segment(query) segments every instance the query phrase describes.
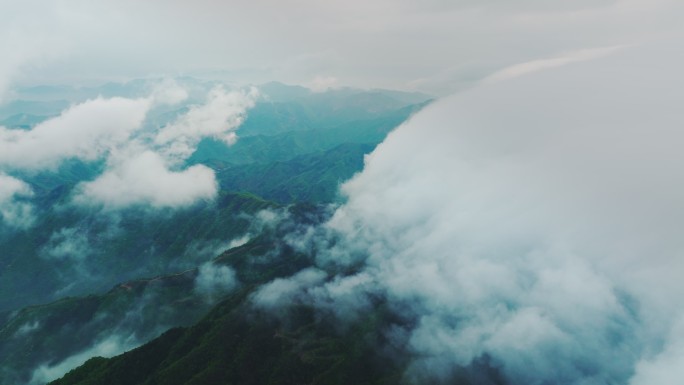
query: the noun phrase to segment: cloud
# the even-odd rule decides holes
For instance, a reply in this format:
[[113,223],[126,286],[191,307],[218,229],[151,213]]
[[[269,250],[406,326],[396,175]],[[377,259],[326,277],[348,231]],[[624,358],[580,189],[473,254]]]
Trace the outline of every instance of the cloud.
[[310,268],[301,271],[293,276],[288,278],[278,278],[260,288],[257,292],[252,295],[252,302],[256,307],[266,309],[276,309],[300,301],[306,297],[306,290],[321,284],[327,277],[327,273],[321,270],[314,268]]
[[179,171],[170,170],[167,164],[162,156],[150,150],[144,150],[139,153],[135,152],[129,156],[123,155],[110,162],[112,166],[95,180],[90,182],[85,182],[79,185],[75,202],[83,204],[100,204],[109,209],[117,209],[137,205],[149,205],[154,208],[186,207],[193,204],[199,200],[213,200],[217,193],[217,184],[213,170],[201,165],[195,165]]
[[25,228],[30,227],[34,220],[33,211],[33,206],[29,203],[22,200],[19,198],[28,198],[32,196],[33,192],[29,185],[20,180],[0,172],[0,221],[12,227]]
[[188,92],[173,79],[169,78],[165,78],[153,85],[150,97],[155,104],[168,105],[174,105],[185,101],[189,96]]
[[41,324],[39,320],[35,320],[31,322],[27,322],[21,325],[17,330],[14,335],[14,337],[23,337],[32,333],[40,329],[41,328]]
[[666,384],[674,384],[678,383],[684,374],[684,321],[680,318],[676,322],[670,335],[668,335],[665,343],[665,347],[653,357],[648,357],[639,362],[636,368],[636,373],[629,383],[631,385]]
[[[205,104],[190,107],[189,111],[155,132],[151,141],[144,137],[132,139],[117,148],[109,150],[108,169],[93,181],[81,183],[74,201],[79,204],[91,204],[102,205],[108,209],[118,209],[138,205],[148,205],[154,208],[173,208],[189,206],[201,200],[213,200],[218,192],[218,185],[213,170],[200,164],[182,169],[182,162],[193,153],[202,138],[212,137],[232,144],[237,138],[235,131],[244,119],[247,110],[254,105],[257,91],[253,88],[248,91],[227,91],[220,85],[209,92]],[[185,99],[188,94],[174,82],[165,81],[159,84],[149,99],[159,103],[175,103]]]
[[482,80],[483,83],[490,83],[500,81],[517,77],[543,70],[562,66],[576,62],[586,61],[598,58],[602,56],[608,55],[620,49],[624,48],[624,46],[615,46],[613,47],[597,48],[578,51],[569,53],[555,58],[535,60],[511,66],[498,71]]
[[89,359],[93,357],[111,357],[122,353],[133,348],[140,344],[131,336],[125,337],[117,335],[112,335],[96,343],[88,349],[73,355],[53,365],[44,364],[35,369],[29,384],[44,384],[60,378],[69,371],[83,364]]
[[323,76],[317,75],[307,86],[314,92],[324,92],[340,84],[337,78],[332,76]]
[[194,240],[188,244],[182,254],[178,259],[178,266],[180,269],[196,267],[200,263],[213,259],[222,253],[233,248],[241,246],[247,243],[253,235],[249,233],[229,240],[214,239],[208,240]]
[[[663,39],[579,61],[564,61],[562,66],[536,66],[524,76],[506,76],[506,81],[490,82],[429,105],[393,132],[366,158],[364,170],[341,188],[348,199],[324,226],[309,232],[291,245],[316,254],[318,266],[334,271],[336,266],[359,271],[353,276],[298,284],[298,279],[273,282],[255,296],[267,305],[303,300],[328,308],[381,294],[395,310],[411,321],[402,341],[415,358],[406,376],[422,382],[446,380],[455,369],[485,358],[512,384],[547,383],[577,384],[628,383],[636,371],[632,384],[667,383],[682,365],[682,335],[676,321],[684,318],[681,280],[684,218],[681,143],[684,117],[679,106],[684,87],[679,39]],[[341,284],[337,292],[328,285],[336,280]]]
[[[671,0],[525,1],[414,1],[381,0],[372,2],[355,1],[336,3],[301,0],[291,4],[270,0],[219,3],[207,0],[191,2],[152,0],[142,5],[131,0],[87,2],[55,2],[48,5],[29,0],[21,2],[5,2],[0,34],[17,43],[1,45],[13,52],[0,66],[7,65],[7,84],[91,83],[95,80],[127,79],[155,74],[193,74],[222,76],[228,80],[246,83],[276,80],[305,84],[318,74],[332,74],[349,85],[372,88],[420,87],[427,92],[444,94],[473,84],[499,69],[540,58],[553,57],[585,47],[599,47],[634,43],[645,37],[679,28],[682,4]],[[421,79],[428,79],[437,73],[445,74],[444,81],[416,82]],[[45,55],[53,47],[60,47],[55,54]]]
[[243,122],[248,109],[253,107],[258,94],[256,89],[252,88],[248,91],[235,91],[229,92],[220,86],[211,90],[207,96],[205,104],[191,107],[189,111],[180,117],[174,122],[166,126],[158,132],[154,140],[155,144],[162,147],[162,153],[169,159],[183,160],[192,155],[200,141],[204,138],[213,138],[222,141],[231,146],[237,139],[235,131]]
[[237,279],[235,271],[231,268],[226,266],[217,265],[211,262],[207,262],[199,267],[197,276],[195,280],[195,291],[207,297],[212,300],[233,290],[237,287],[239,283]]
[[100,159],[115,147],[128,141],[133,133],[140,128],[151,105],[149,98],[129,99],[116,97],[111,99],[96,98],[74,106],[66,110],[59,116],[38,124],[32,130],[8,129],[0,126],[0,167],[30,170],[53,169],[66,159],[73,158],[89,161]]
[[42,253],[47,258],[63,260],[81,261],[88,257],[92,252],[88,238],[87,232],[82,229],[76,228],[63,228],[51,234],[49,241],[43,248]]

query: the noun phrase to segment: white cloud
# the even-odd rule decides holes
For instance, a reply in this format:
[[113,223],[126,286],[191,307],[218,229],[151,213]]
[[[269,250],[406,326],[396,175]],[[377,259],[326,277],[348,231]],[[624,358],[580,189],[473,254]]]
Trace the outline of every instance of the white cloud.
[[44,384],[62,377],[71,370],[83,364],[89,359],[93,357],[111,357],[124,352],[133,348],[139,344],[132,336],[126,337],[116,335],[112,335],[96,343],[88,349],[69,357],[54,365],[43,364],[34,370],[29,384]]
[[188,259],[192,266],[196,266],[195,261],[205,261],[216,257],[223,252],[233,248],[241,246],[247,243],[251,239],[252,235],[248,233],[242,236],[229,240],[221,240],[217,239],[209,240],[200,240],[192,241],[185,249],[181,258],[181,263]]
[[258,94],[255,88],[251,88],[248,92],[244,91],[235,91],[229,92],[220,86],[210,90],[205,104],[191,107],[189,111],[170,124],[161,129],[157,134],[154,141],[157,145],[162,147],[162,152],[168,159],[183,160],[190,156],[195,150],[199,142],[204,138],[210,137],[223,141],[231,146],[237,139],[235,131],[243,122],[248,109],[253,107]]
[[278,278],[260,288],[257,292],[252,295],[252,301],[255,306],[266,309],[272,309],[289,305],[308,297],[306,291],[311,288],[321,284],[326,279],[327,275],[324,271],[313,268],[302,270],[302,271],[289,278]]
[[18,198],[27,198],[32,196],[33,192],[29,185],[20,180],[0,172],[0,220],[6,224],[13,227],[24,228],[29,227],[33,222],[33,208],[31,204],[17,199]]
[[217,194],[217,184],[214,173],[211,169],[201,165],[197,165],[178,171],[170,170],[163,157],[152,151],[144,150],[140,152],[126,153],[117,157],[111,162],[112,166],[95,180],[90,182],[85,182],[79,185],[79,193],[75,199],[76,203],[89,204],[102,204],[105,208],[112,209],[124,208],[134,205],[149,205],[155,208],[176,207],[190,206],[199,200],[212,200]]
[[32,333],[40,329],[41,325],[40,321],[38,320],[33,320],[35,321],[30,321],[23,324],[18,328],[14,335],[16,337],[23,337]]
[[206,296],[212,300],[218,296],[223,295],[237,288],[238,282],[235,271],[231,268],[226,266],[217,265],[211,262],[208,262],[200,266],[198,270],[198,274],[195,280],[195,291]]
[[[663,39],[579,61],[564,61],[562,66],[536,66],[524,76],[507,76],[506,81],[490,82],[430,105],[388,136],[366,160],[364,171],[342,187],[348,199],[312,241],[294,244],[317,251],[319,264],[353,266],[365,261],[362,284],[348,285],[336,296],[334,291],[320,289],[343,306],[349,297],[361,303],[366,294],[382,292],[396,310],[416,321],[404,341],[417,356],[408,375],[424,381],[438,379],[486,354],[512,384],[544,383],[583,384],[628,382],[637,368],[634,384],[663,383],[666,372],[677,373],[681,360],[682,333],[672,331],[684,308],[681,278],[684,244],[680,229],[684,227],[682,140],[684,81],[679,39]],[[278,290],[267,290],[277,303],[308,297],[315,305],[314,291],[327,286],[321,279],[306,291],[309,297],[280,295]],[[295,291],[282,280],[282,294]]]
[[55,169],[64,159],[77,158],[88,161],[102,158],[113,148],[128,141],[132,133],[140,128],[151,105],[150,99],[129,99],[116,97],[110,99],[96,98],[74,106],[66,110],[59,116],[40,123],[30,130],[8,129],[0,126],[0,167],[34,170],[43,169]]

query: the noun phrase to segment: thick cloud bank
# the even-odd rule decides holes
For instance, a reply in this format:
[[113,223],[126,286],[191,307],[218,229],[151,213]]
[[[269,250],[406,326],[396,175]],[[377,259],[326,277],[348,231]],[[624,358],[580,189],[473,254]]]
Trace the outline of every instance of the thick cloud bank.
[[[348,199],[313,240],[320,266],[366,266],[346,284],[338,278],[326,284],[345,287],[337,311],[344,305],[355,306],[345,298],[383,294],[398,311],[414,320],[402,333],[399,328],[387,333],[416,354],[408,378],[428,381],[449,375],[453,369],[485,357],[513,384],[674,384],[684,364],[683,303],[684,239],[684,159],[682,152],[684,117],[680,103],[684,98],[683,59],[679,42],[666,41],[625,48],[603,56],[508,74],[429,106],[399,128],[366,159],[365,170],[342,187]],[[273,302],[264,290],[258,303]],[[352,285],[362,277],[364,285]]]

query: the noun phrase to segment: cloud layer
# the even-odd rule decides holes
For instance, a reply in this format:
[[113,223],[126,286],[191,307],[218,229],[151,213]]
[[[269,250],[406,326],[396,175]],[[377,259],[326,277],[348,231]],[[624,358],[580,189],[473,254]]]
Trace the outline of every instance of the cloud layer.
[[13,227],[25,228],[32,224],[33,220],[32,206],[28,203],[24,201],[20,201],[19,198],[27,198],[32,196],[33,192],[29,186],[20,180],[7,175],[0,172],[0,222]]
[[[389,333],[418,357],[407,374],[412,379],[427,381],[446,379],[453,369],[485,357],[514,384],[543,384],[674,383],[682,365],[682,286],[679,274],[684,268],[684,243],[679,230],[684,227],[684,166],[679,145],[684,139],[684,118],[679,103],[684,96],[684,79],[679,69],[684,64],[673,40],[662,40],[579,61],[571,60],[487,82],[471,90],[432,104],[395,131],[367,158],[364,171],[342,187],[348,200],[310,242],[321,267],[365,265],[360,273],[323,284],[321,289],[301,288],[310,294],[324,289],[339,313],[356,311],[363,298],[382,294],[397,311],[413,320],[413,326],[403,333]],[[334,287],[348,288],[335,295]],[[295,276],[291,286],[300,287]],[[273,282],[287,288],[286,282]]]
[[252,108],[258,95],[256,88],[251,88],[249,92],[228,92],[222,87],[216,87],[209,92],[205,104],[191,107],[188,112],[179,117],[176,121],[166,126],[157,133],[154,140],[155,144],[163,147],[163,152],[166,158],[183,160],[189,157],[195,151],[198,144],[203,138],[213,138],[224,142],[229,145],[234,144],[237,139],[235,131],[243,122],[248,109]]
[[211,169],[201,165],[196,165],[180,171],[173,171],[168,169],[163,158],[159,154],[146,150],[116,162],[94,181],[81,184],[77,202],[102,204],[107,208],[113,209],[137,205],[148,205],[155,208],[188,206],[201,199],[212,200],[217,192],[217,184],[214,173]]
[[[71,106],[58,116],[45,121],[28,130],[0,127],[0,169],[32,173],[57,170],[64,161],[74,159],[85,162],[106,161],[106,170],[94,180],[81,183],[76,190],[75,202],[79,204],[101,205],[109,209],[118,209],[136,205],[147,205],[154,208],[183,207],[202,200],[211,200],[218,194],[214,171],[200,165],[184,168],[184,162],[195,150],[201,139],[209,137],[220,139],[231,145],[237,138],[235,132],[244,119],[249,108],[253,107],[258,94],[255,88],[244,91],[229,91],[220,85],[209,91],[205,103],[198,105],[192,105],[172,122],[162,127],[154,127],[146,121],[150,112],[161,106],[168,107],[188,99],[188,92],[172,80],[167,79],[152,85],[150,96],[135,98],[96,98]],[[31,207],[29,202],[19,202],[16,198],[30,196],[29,187],[13,177],[2,176],[4,181],[0,198],[0,212],[7,223],[25,226],[29,223]]]

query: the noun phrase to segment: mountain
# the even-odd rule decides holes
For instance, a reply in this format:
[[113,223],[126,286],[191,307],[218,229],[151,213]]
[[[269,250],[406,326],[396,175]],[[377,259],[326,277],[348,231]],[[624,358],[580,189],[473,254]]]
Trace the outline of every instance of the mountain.
[[[193,164],[199,163],[208,164],[218,161],[236,165],[241,165],[253,163],[267,163],[292,159],[296,156],[329,150],[341,144],[350,143],[370,144],[374,146],[381,142],[389,132],[427,104],[423,103],[400,108],[365,120],[359,120],[341,123],[327,128],[303,129],[291,130],[279,133],[249,135],[240,138],[237,143],[229,147],[223,142],[212,139],[204,139],[187,162]],[[244,124],[249,124],[249,118]]]
[[[72,199],[80,183],[94,179],[108,167],[105,161],[66,160],[54,170],[31,172],[10,171],[11,175],[25,181],[35,193],[30,198],[36,220],[29,229],[0,227],[0,383],[38,383],[53,379],[92,356],[117,354],[153,339],[169,328],[188,327],[198,321],[226,294],[227,288],[211,293],[199,288],[204,279],[234,277],[239,284],[230,297],[245,299],[255,287],[278,277],[290,275],[312,263],[288,249],[272,231],[273,217],[288,212],[287,226],[300,226],[327,213],[326,205],[339,200],[338,186],[363,168],[363,159],[389,132],[429,101],[421,98],[417,104],[407,103],[408,94],[346,89],[315,93],[299,87],[274,83],[261,89],[261,96],[240,129],[238,142],[232,146],[206,138],[185,165],[202,164],[214,169],[219,186],[218,199],[179,209],[152,210],[140,207],[108,211],[99,206],[75,206]],[[124,84],[66,90],[56,86],[22,90],[25,100],[4,105],[7,116],[1,124],[10,128],[28,129],[84,98],[121,93],[133,97],[143,92],[150,83],[137,81]],[[179,107],[152,110],[143,130],[166,124],[201,101],[201,94],[217,83],[186,79],[181,79],[191,98]],[[244,321],[235,317],[234,322],[244,325]],[[261,325],[267,330],[275,324]]]
[[[278,277],[290,275],[311,263],[304,256],[296,254],[279,239],[286,230],[286,226],[282,228],[265,228],[259,235],[244,245],[231,248],[213,260],[200,266],[173,274],[129,281],[118,284],[104,294],[65,298],[49,304],[28,307],[16,312],[2,315],[6,320],[0,330],[0,379],[5,383],[26,383],[49,379],[52,372],[69,369],[70,365],[79,364],[81,357],[89,358],[88,354],[109,354],[127,350],[156,337],[170,327],[189,326],[198,321],[218,300],[236,289],[253,287]],[[316,218],[322,218],[323,212],[312,206],[292,206],[288,211],[292,222],[301,223]],[[233,277],[233,284],[226,285],[226,277]],[[262,260],[266,254],[271,254],[267,261]],[[222,274],[228,271],[234,271],[234,275]]]
[[[198,323],[190,327],[173,328],[147,344],[112,358],[95,357],[49,385],[164,385],[253,384],[390,384],[411,383],[411,379],[405,376],[414,353],[395,343],[391,330],[400,331],[414,321],[394,308],[390,307],[380,298],[375,299],[370,309],[352,320],[342,321],[333,314],[312,306],[293,301],[274,311],[263,310],[254,305],[253,299],[260,286],[272,279],[308,266],[311,262],[287,248],[263,245],[262,252],[275,249],[280,251],[257,268],[245,268],[244,254],[238,249],[229,251],[217,258],[217,262],[231,265],[250,278],[241,289],[229,295]],[[467,366],[455,368],[447,382],[457,385],[505,385],[497,369],[484,357]]]
[[229,191],[248,191],[275,202],[283,204],[294,202],[309,202],[320,203],[337,201],[338,195],[338,186],[363,168],[363,156],[372,151],[375,145],[359,143],[345,143],[325,151],[301,155],[285,161],[276,161],[264,164],[260,163],[224,167],[218,170],[217,177],[222,188]]

